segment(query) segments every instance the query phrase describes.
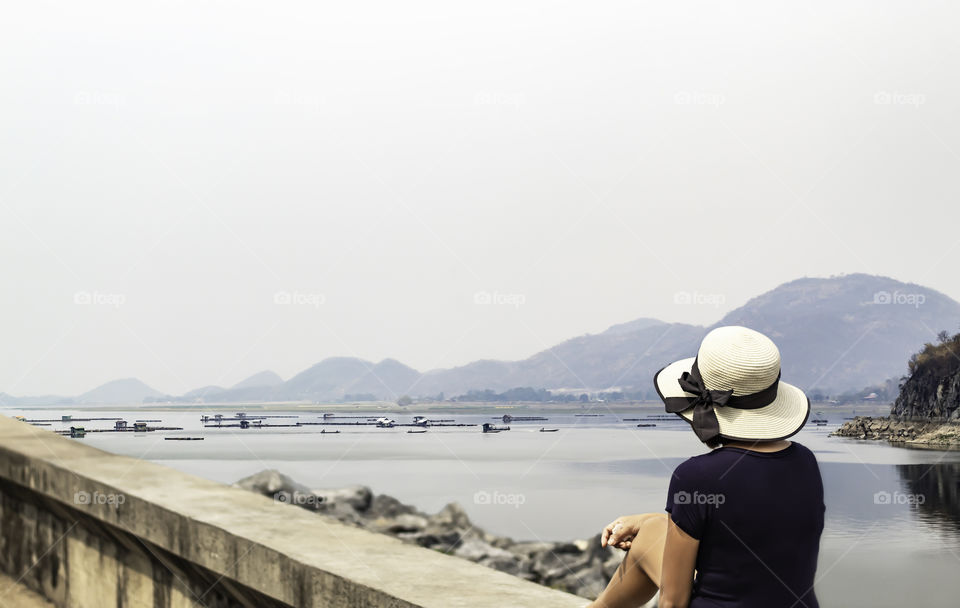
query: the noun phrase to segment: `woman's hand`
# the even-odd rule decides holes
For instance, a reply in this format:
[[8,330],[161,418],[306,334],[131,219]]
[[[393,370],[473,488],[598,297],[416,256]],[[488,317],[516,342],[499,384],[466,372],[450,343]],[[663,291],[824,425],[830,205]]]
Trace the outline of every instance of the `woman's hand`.
[[609,524],[603,529],[601,537],[601,547],[612,546],[622,550],[628,550],[631,546],[634,538],[646,519],[660,515],[658,514],[648,514],[621,516]]

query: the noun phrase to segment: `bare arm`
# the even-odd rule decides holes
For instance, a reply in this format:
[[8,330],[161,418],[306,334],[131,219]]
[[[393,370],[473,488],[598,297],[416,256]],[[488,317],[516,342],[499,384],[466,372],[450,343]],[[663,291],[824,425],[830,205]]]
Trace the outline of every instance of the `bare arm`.
[[691,595],[697,554],[700,542],[688,535],[675,524],[669,516],[667,518],[668,523],[663,555],[663,561],[661,579],[661,589],[660,608],[687,608]]

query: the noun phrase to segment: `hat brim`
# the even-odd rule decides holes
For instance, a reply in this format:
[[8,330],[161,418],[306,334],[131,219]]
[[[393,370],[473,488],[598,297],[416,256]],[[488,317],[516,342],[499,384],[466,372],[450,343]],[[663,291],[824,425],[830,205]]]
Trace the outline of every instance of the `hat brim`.
[[[721,437],[730,440],[759,441],[774,441],[788,438],[799,432],[806,423],[810,413],[810,401],[802,390],[780,380],[775,400],[767,406],[754,409],[739,409],[731,407],[719,407],[714,410],[718,419]],[[661,399],[673,397],[684,397],[693,398],[697,396],[681,390],[678,380],[684,371],[689,372],[695,359],[693,357],[672,363],[655,374],[654,385]],[[692,425],[694,411],[692,407],[676,414]]]

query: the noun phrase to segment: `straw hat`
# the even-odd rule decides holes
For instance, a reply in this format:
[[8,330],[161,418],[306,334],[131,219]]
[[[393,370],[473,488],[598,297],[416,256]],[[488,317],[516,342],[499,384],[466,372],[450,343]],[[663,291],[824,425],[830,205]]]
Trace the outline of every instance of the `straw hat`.
[[767,336],[745,327],[727,326],[714,329],[704,337],[696,357],[684,359],[671,364],[656,373],[654,383],[668,413],[675,413],[689,422],[701,441],[714,445],[722,439],[755,441],[760,440],[772,441],[792,436],[804,426],[811,410],[809,400],[802,390],[780,380],[780,354],[776,346]]

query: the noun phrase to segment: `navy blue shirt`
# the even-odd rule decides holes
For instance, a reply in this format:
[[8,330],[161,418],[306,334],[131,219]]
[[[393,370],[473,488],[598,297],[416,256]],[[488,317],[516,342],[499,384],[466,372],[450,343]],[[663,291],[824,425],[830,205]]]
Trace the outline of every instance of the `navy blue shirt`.
[[812,451],[793,441],[790,446],[780,451],[767,453],[732,447],[722,447],[686,460],[675,469],[669,487],[666,509],[677,526],[700,542],[696,562],[696,573],[690,608],[818,608],[813,586],[824,519],[823,485],[818,465]]

